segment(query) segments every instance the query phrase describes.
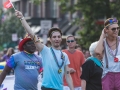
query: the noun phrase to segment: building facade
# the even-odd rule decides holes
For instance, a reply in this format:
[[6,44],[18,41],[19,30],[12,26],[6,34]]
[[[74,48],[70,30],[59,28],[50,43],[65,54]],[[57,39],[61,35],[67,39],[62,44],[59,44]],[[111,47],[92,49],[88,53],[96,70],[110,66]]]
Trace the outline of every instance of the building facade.
[[[41,3],[37,3],[37,5],[32,2],[32,0],[11,0],[13,3],[16,9],[21,11],[26,18],[28,22],[30,22],[32,27],[34,27],[34,30],[36,26],[36,29],[39,29],[35,31],[38,31],[40,28],[40,21],[43,20],[52,20],[52,27],[56,26],[60,28],[62,31],[64,35],[72,34],[74,35],[78,35],[75,33],[79,30],[79,26],[75,25],[72,25],[71,22],[73,18],[77,17],[77,14],[75,13],[72,15],[71,16],[69,12],[67,12],[63,14],[61,13],[60,9],[59,2],[58,2],[55,0],[42,0]],[[76,0],[70,0],[70,2],[69,2],[71,5],[76,3],[78,1]]]
[[[61,3],[56,0],[41,0],[41,2],[37,2],[37,4],[33,3],[34,0],[11,0],[11,1],[16,9],[22,12],[25,18],[30,25],[33,31],[41,37],[43,37],[43,35],[41,35],[41,23],[39,23],[43,20],[50,20],[52,23],[51,27],[58,27],[62,30],[64,37],[63,42],[65,42],[65,36],[71,34],[76,36],[76,38],[79,38],[79,35],[77,35],[77,31],[79,30],[79,26],[77,25],[73,25],[72,23],[74,19],[74,18],[78,17],[78,13],[76,12],[73,14],[69,13],[69,11],[65,13],[61,13],[61,8],[59,4]],[[68,4],[71,5],[75,5],[73,4],[77,3],[77,0],[69,0]],[[2,4],[7,0],[0,0]],[[3,7],[1,4],[0,6]],[[45,39],[47,38],[42,38]],[[43,41],[45,41],[44,39]]]

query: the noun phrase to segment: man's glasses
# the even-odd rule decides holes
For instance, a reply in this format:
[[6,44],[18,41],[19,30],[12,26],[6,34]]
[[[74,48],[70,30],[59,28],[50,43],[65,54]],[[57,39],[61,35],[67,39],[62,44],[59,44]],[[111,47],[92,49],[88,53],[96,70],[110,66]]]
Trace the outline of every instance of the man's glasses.
[[115,29],[120,30],[120,27],[118,27],[110,29],[114,32],[116,31],[117,30]]
[[75,41],[76,40],[68,40],[67,43],[71,43]]

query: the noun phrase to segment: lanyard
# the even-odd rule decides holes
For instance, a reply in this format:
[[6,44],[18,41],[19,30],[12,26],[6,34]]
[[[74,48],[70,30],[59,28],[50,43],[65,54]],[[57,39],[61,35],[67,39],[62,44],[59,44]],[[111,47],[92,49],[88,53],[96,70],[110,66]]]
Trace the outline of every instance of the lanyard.
[[65,59],[65,57],[61,51],[61,55],[62,63],[60,66],[59,64],[56,56],[52,48],[52,46],[50,49],[54,58],[57,65],[59,69],[59,71],[62,67],[64,63]]
[[118,43],[119,45],[118,40],[116,37],[116,51],[114,55],[112,51],[112,50],[109,45],[106,39],[106,42],[109,48],[109,50],[108,50],[111,55],[115,58],[117,54],[118,50]]
[[[118,58],[117,58],[116,57],[118,50],[119,41],[119,37],[117,38],[116,39],[116,49],[115,56],[113,53],[106,39],[106,44],[107,44],[109,48],[107,49],[109,49],[108,52],[114,57],[114,61],[117,62],[119,62],[118,61]],[[103,43],[105,48],[104,51],[105,49],[105,57],[106,59],[105,58],[106,64],[106,68],[108,68],[108,60],[106,48],[105,44],[105,40]],[[117,59],[117,60],[117,61],[115,60]]]

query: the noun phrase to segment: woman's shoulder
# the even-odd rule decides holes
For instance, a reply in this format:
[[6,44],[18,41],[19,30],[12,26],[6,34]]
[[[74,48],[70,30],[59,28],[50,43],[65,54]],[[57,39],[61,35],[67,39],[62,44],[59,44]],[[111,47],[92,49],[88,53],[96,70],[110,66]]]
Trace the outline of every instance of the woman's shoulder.
[[87,59],[83,65],[93,65],[94,63],[94,61],[93,61],[89,59],[88,61]]

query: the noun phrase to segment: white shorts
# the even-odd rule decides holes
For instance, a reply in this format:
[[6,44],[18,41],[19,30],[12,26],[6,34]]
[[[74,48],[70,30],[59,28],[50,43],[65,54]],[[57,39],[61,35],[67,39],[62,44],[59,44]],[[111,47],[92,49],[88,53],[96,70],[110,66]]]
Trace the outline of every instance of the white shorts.
[[[67,86],[65,86],[64,85],[63,90],[69,90],[71,89]],[[81,87],[75,87],[74,90],[81,90]]]

